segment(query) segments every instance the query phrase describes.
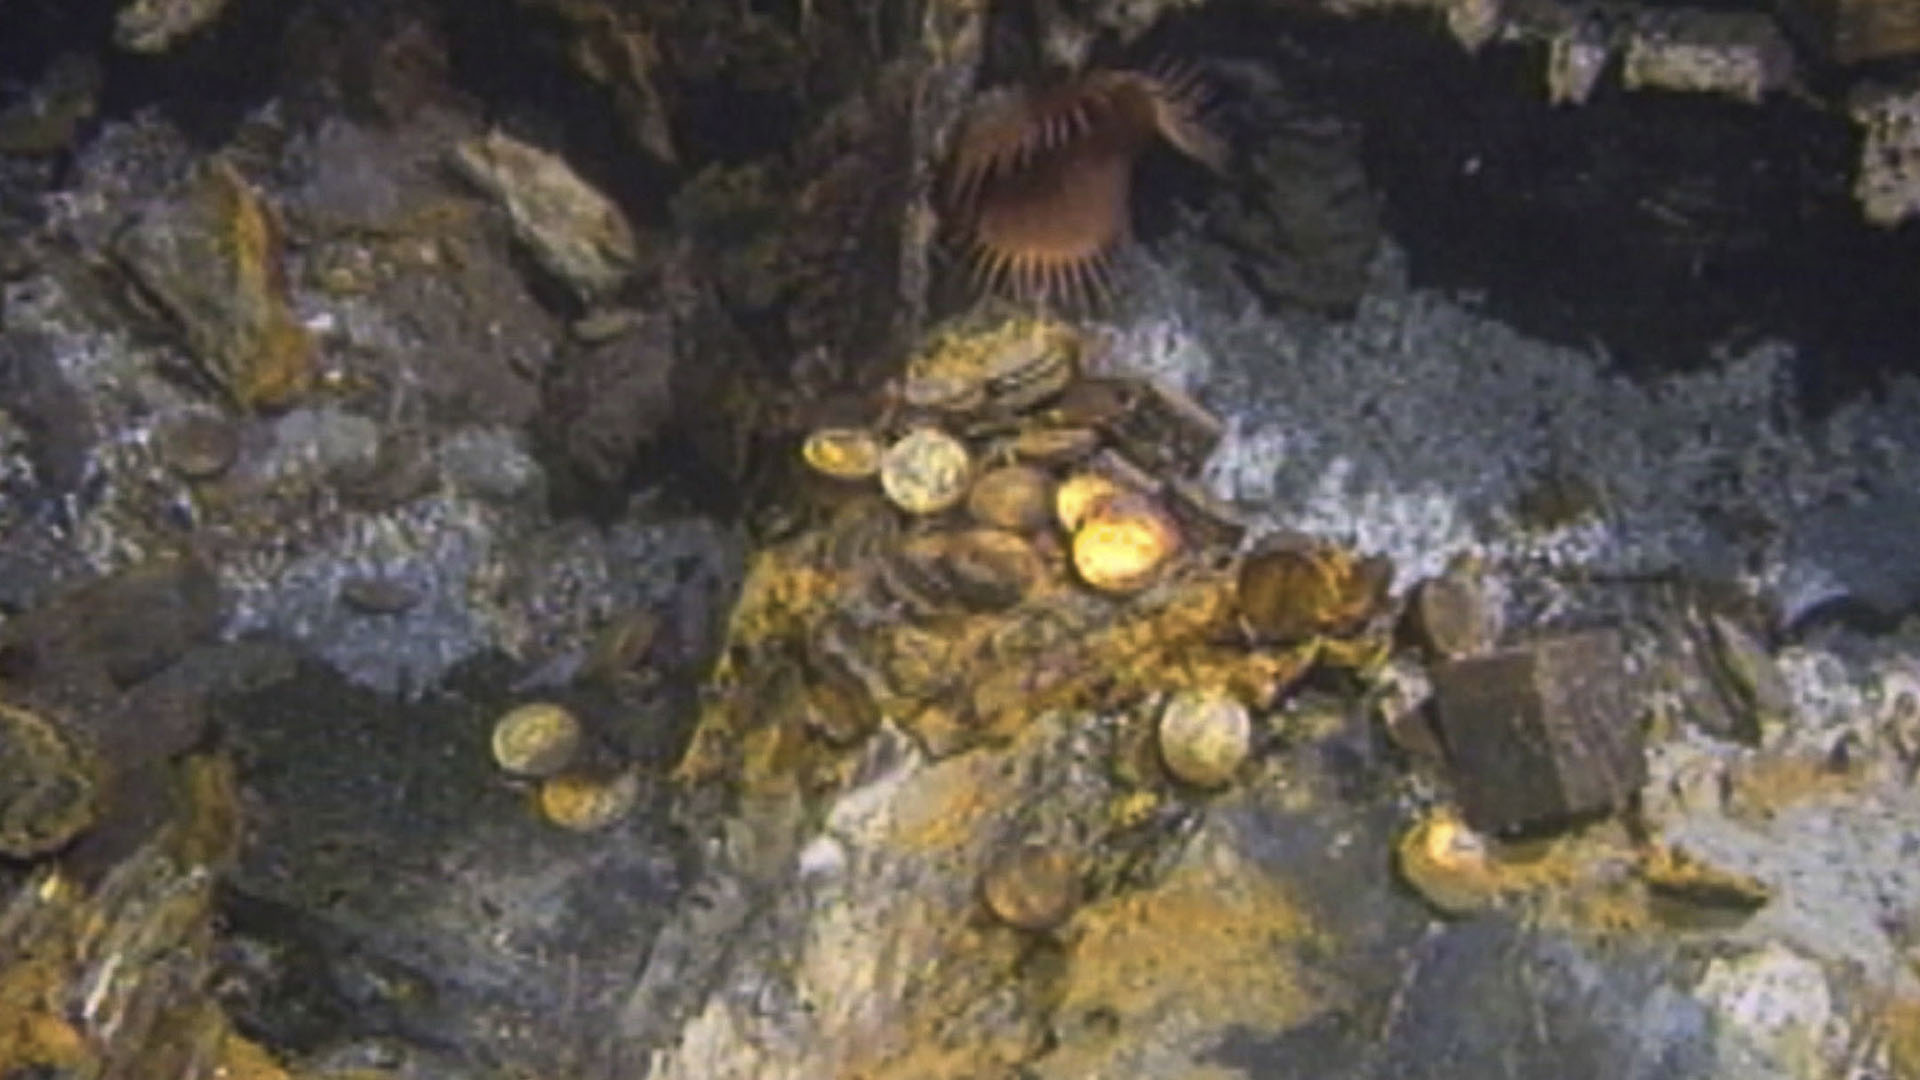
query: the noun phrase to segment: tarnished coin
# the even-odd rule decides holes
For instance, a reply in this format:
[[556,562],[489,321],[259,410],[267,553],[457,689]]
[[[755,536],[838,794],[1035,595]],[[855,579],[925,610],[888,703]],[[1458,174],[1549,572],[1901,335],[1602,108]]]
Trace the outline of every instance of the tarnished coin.
[[1080,881],[1072,860],[1064,851],[1027,844],[1005,854],[994,861],[982,879],[982,897],[989,911],[1003,922],[1020,929],[1037,932],[1049,930],[1063,923],[1080,903]]
[[1013,465],[992,469],[982,474],[974,483],[967,497],[968,513],[982,524],[1020,532],[1034,531],[1047,527],[1053,516],[1053,482],[1045,472],[1031,466]]

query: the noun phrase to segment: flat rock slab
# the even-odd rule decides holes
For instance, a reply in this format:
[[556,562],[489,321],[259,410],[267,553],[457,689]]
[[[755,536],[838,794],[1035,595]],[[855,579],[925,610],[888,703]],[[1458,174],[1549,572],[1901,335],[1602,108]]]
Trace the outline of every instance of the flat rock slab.
[[1643,784],[1646,774],[1642,731],[1628,689],[1622,642],[1614,630],[1595,630],[1544,639],[1506,651],[1448,662],[1434,670],[1435,700],[1457,795],[1469,824],[1482,831],[1500,833],[1536,829],[1619,807]]

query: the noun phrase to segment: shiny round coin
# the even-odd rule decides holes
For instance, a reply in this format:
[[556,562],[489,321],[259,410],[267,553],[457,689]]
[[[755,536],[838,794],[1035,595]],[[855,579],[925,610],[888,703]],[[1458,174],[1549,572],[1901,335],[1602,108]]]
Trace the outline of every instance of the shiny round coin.
[[1163,510],[1144,496],[1126,495],[1099,502],[1073,536],[1072,557],[1075,569],[1084,582],[1106,593],[1125,593],[1137,591],[1152,583],[1181,546],[1178,528]]
[[563,773],[546,779],[539,789],[539,803],[542,815],[551,823],[576,832],[589,832],[604,829],[624,818],[638,801],[639,779],[631,770],[623,769],[613,773],[581,772]]
[[964,446],[952,436],[936,428],[922,427],[908,433],[886,450],[880,464],[881,485],[889,499],[909,513],[932,514],[947,510],[958,504],[966,496],[971,469],[969,456]]
[[491,743],[494,759],[501,769],[514,775],[536,778],[552,776],[569,766],[579,753],[584,740],[583,730],[577,718],[568,710],[558,704],[539,702],[519,706],[500,717],[493,730]]
[[869,430],[862,428],[835,428],[815,430],[803,444],[802,455],[807,464],[817,472],[835,479],[850,481],[867,480],[880,471],[883,448],[878,438]]
[[1177,693],[1167,704],[1159,717],[1158,740],[1162,761],[1175,777],[1198,788],[1214,788],[1227,784],[1251,753],[1252,723],[1245,705],[1224,690],[1194,690]]

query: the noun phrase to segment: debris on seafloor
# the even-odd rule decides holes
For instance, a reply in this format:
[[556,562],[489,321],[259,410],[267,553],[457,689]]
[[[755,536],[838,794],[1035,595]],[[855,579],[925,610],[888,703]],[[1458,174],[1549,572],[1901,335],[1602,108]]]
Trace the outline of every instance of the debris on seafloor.
[[1646,772],[1640,718],[1631,695],[1621,639],[1615,630],[1595,630],[1547,638],[1489,655],[1450,660],[1433,671],[1438,718],[1456,790],[1469,823],[1483,832],[1506,833],[1559,825],[1624,806],[1645,782]]

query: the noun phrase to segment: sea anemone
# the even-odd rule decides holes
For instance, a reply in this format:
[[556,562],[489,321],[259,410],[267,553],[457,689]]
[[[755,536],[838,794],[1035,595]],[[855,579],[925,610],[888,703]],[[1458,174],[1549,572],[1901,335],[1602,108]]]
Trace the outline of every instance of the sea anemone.
[[994,91],[966,118],[954,156],[948,198],[949,211],[964,237],[976,287],[1027,301],[1084,304],[1109,292],[1112,256],[1131,236],[1130,191],[1135,159],[1158,138],[1217,172],[1224,168],[1228,146],[1202,119],[1205,87],[1193,71],[1169,68],[1156,71],[1096,70],[1046,88]]

